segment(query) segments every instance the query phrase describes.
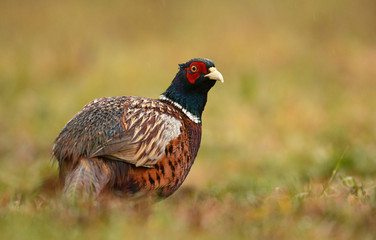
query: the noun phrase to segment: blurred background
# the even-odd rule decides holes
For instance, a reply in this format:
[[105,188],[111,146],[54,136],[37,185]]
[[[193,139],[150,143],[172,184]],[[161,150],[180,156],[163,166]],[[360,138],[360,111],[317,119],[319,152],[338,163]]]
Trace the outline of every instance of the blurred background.
[[[376,133],[376,2],[371,0],[300,1],[296,0],[272,1],[197,1],[142,0],[138,1],[111,0],[19,1],[1,0],[0,5],[0,216],[0,228],[7,238],[46,238],[63,236],[69,239],[89,236],[95,239],[138,235],[137,228],[146,237],[165,236],[194,237],[206,239],[260,237],[264,239],[306,239],[318,237],[325,239],[350,239],[356,236],[371,240],[375,233],[368,229],[376,222],[368,217],[375,212]],[[203,136],[200,152],[183,187],[169,199],[154,206],[151,215],[143,224],[129,222],[130,216],[116,211],[91,216],[95,229],[82,224],[79,219],[53,207],[56,202],[54,180],[58,176],[57,167],[51,157],[53,141],[69,119],[91,100],[105,96],[132,95],[157,98],[168,86],[178,70],[178,64],[197,56],[212,59],[225,78],[225,84],[218,84],[210,91],[207,105],[203,115]],[[70,221],[72,230],[67,234],[63,225]],[[26,230],[18,231],[20,221]],[[297,196],[308,196],[301,199],[296,203]],[[321,195],[323,189],[330,193]]]

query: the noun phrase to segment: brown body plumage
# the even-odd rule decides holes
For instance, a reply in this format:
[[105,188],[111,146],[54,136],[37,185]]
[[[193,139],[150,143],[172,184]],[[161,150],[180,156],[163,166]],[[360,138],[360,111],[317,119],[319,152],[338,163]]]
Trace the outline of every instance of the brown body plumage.
[[[211,78],[207,72],[198,77],[197,81],[202,77],[211,84],[198,84],[200,92],[204,89],[205,93],[203,105],[194,105],[189,101],[183,101],[189,93],[169,89],[185,80],[179,73],[190,74],[186,68],[181,69],[170,87],[159,99],[155,99],[136,97],[113,97],[97,99],[88,104],[70,120],[55,141],[53,153],[59,162],[61,182],[65,185],[63,191],[65,195],[70,196],[97,197],[104,193],[113,192],[128,196],[141,195],[151,195],[166,197],[176,191],[185,179],[196,157],[201,142],[201,114],[206,102],[207,91],[214,85],[215,80],[224,80]],[[216,71],[211,61],[203,59],[195,59],[190,61],[190,65],[204,61],[211,73]],[[203,109],[198,109],[200,114],[194,114],[197,106]],[[180,97],[177,101],[174,96]]]

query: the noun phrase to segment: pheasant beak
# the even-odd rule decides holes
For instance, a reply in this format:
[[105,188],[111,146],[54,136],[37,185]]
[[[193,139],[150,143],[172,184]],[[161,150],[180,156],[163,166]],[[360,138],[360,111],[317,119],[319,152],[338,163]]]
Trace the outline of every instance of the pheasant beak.
[[209,69],[209,73],[204,76],[206,77],[213,80],[219,81],[223,83],[224,81],[224,79],[221,73],[214,67],[210,67]]

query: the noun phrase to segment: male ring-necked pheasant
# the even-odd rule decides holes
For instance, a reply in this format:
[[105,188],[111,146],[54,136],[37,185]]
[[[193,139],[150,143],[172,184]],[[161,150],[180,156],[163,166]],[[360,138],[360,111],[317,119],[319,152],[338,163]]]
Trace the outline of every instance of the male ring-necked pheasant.
[[106,97],[95,100],[89,103],[68,122],[55,141],[53,153],[59,163],[60,177],[61,181],[64,185],[63,192],[67,197],[97,197],[106,192],[113,192],[122,193],[127,196],[142,195],[155,195],[161,197],[167,197],[177,190],[185,179],[196,157],[201,142],[201,118],[207,99],[208,92],[214,85],[217,80],[223,82],[222,74],[215,68],[214,63],[208,59],[197,58],[179,65],[179,70],[168,89],[157,99],[124,96],[118,97]]

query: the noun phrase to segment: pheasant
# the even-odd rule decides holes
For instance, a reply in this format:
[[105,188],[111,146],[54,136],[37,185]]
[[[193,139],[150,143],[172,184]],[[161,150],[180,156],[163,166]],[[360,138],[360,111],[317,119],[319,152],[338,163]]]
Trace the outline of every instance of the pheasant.
[[201,122],[202,113],[206,104],[208,91],[219,81],[224,82],[223,77],[210,59],[197,58],[179,65],[179,70],[172,82],[165,92],[160,95],[159,99],[144,98],[131,96],[105,97],[91,101],[67,123],[54,142],[53,153],[59,164],[59,170],[60,180],[63,186],[63,194],[69,198],[97,198],[107,193],[114,193],[125,197],[142,196],[154,196],[158,198],[164,198],[169,196],[179,188],[185,179],[193,164],[200,146],[202,126]]

